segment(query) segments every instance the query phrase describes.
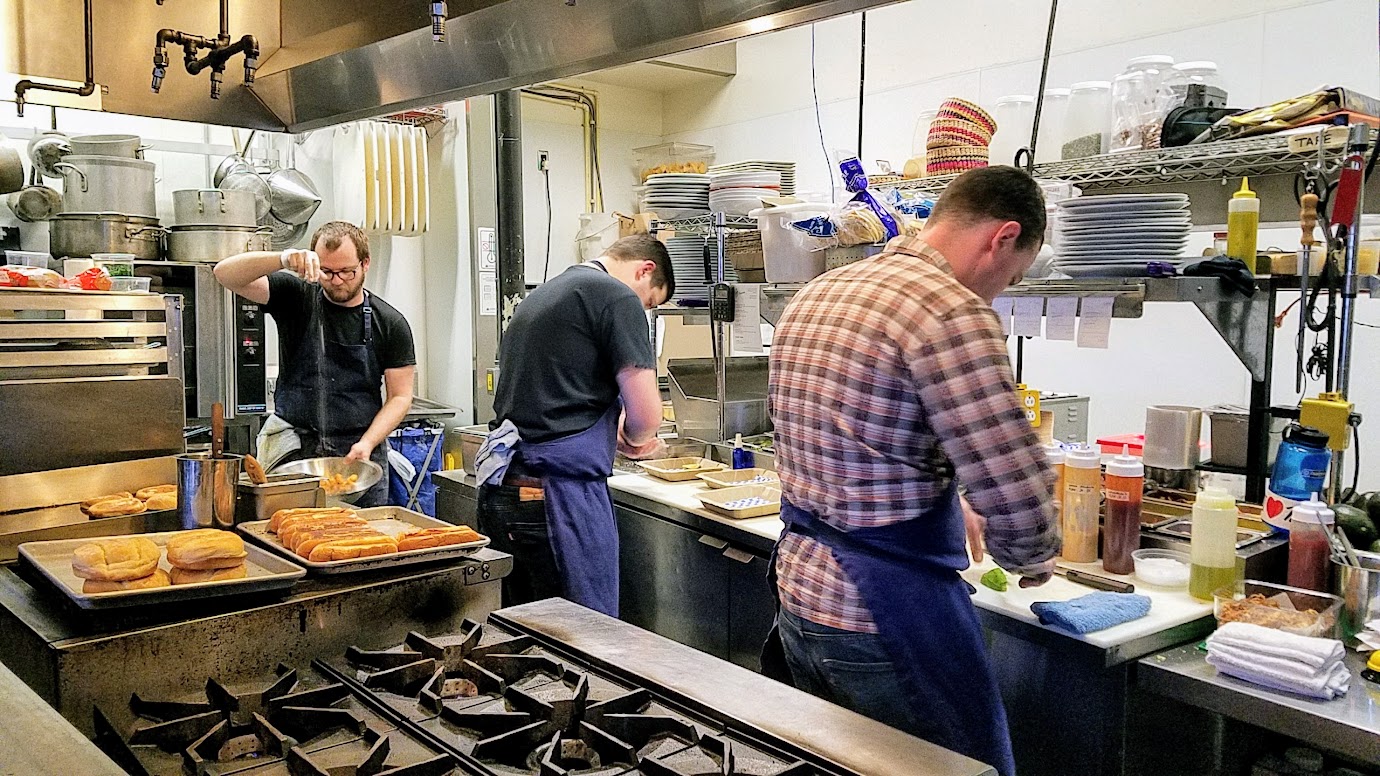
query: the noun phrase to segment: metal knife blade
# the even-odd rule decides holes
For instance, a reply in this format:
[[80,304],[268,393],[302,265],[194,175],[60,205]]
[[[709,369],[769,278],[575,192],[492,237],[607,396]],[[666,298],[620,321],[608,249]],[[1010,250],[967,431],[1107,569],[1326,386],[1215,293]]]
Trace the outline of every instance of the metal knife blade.
[[1057,564],[1053,573],[1064,577],[1070,581],[1099,590],[1120,593],[1132,593],[1136,590],[1133,584],[1073,569]]

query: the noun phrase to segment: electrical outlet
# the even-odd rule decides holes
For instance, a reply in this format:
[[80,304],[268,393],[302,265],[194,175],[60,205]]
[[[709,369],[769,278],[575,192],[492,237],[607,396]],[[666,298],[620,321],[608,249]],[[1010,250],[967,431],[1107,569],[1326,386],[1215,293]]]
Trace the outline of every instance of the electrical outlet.
[[549,165],[549,152],[544,150],[538,150],[538,170],[541,172],[547,172]]

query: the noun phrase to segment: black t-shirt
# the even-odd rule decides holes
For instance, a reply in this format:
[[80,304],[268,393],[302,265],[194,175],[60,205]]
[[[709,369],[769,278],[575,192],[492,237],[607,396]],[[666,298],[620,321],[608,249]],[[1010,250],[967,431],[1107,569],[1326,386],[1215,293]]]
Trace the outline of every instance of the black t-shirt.
[[496,415],[493,428],[510,419],[526,441],[542,442],[584,431],[594,425],[618,398],[617,373],[626,367],[655,368],[655,356],[649,337],[649,325],[640,300],[630,288],[597,266],[575,265],[533,291],[518,306],[500,347],[500,369],[494,407]]
[[[278,328],[280,373],[292,369],[295,356],[306,332],[306,327],[314,302],[311,295],[323,293],[317,285],[307,283],[295,275],[282,271],[269,274],[270,295],[264,310],[273,316]],[[401,313],[372,292],[368,297],[372,308],[373,346],[381,368],[387,370],[416,364],[413,337],[409,324]],[[332,341],[348,345],[363,345],[363,304],[348,308],[333,303],[323,297],[320,301],[325,337]]]

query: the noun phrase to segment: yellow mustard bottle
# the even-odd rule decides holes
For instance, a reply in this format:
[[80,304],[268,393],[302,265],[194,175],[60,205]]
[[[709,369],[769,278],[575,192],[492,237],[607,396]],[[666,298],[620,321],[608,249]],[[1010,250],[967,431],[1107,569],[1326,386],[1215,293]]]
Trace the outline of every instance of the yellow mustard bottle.
[[1257,267],[1257,242],[1259,219],[1260,201],[1249,187],[1247,179],[1243,177],[1241,189],[1234,194],[1228,204],[1227,241],[1227,257],[1241,260],[1253,273]]

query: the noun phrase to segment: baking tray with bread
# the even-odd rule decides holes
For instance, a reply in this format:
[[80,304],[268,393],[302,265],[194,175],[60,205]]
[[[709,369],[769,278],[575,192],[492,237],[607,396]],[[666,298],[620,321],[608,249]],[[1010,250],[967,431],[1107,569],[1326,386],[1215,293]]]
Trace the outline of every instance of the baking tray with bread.
[[289,588],[307,572],[299,565],[247,544],[236,533],[215,529],[192,530],[92,538],[28,542],[18,546],[19,557],[74,603],[84,609],[121,608],[261,592]]
[[254,543],[306,567],[311,572],[323,574],[348,573],[460,558],[488,545],[490,539],[465,526],[457,526],[401,507],[391,506],[357,509],[338,505],[333,507],[280,509],[269,520],[240,523],[236,528]]

